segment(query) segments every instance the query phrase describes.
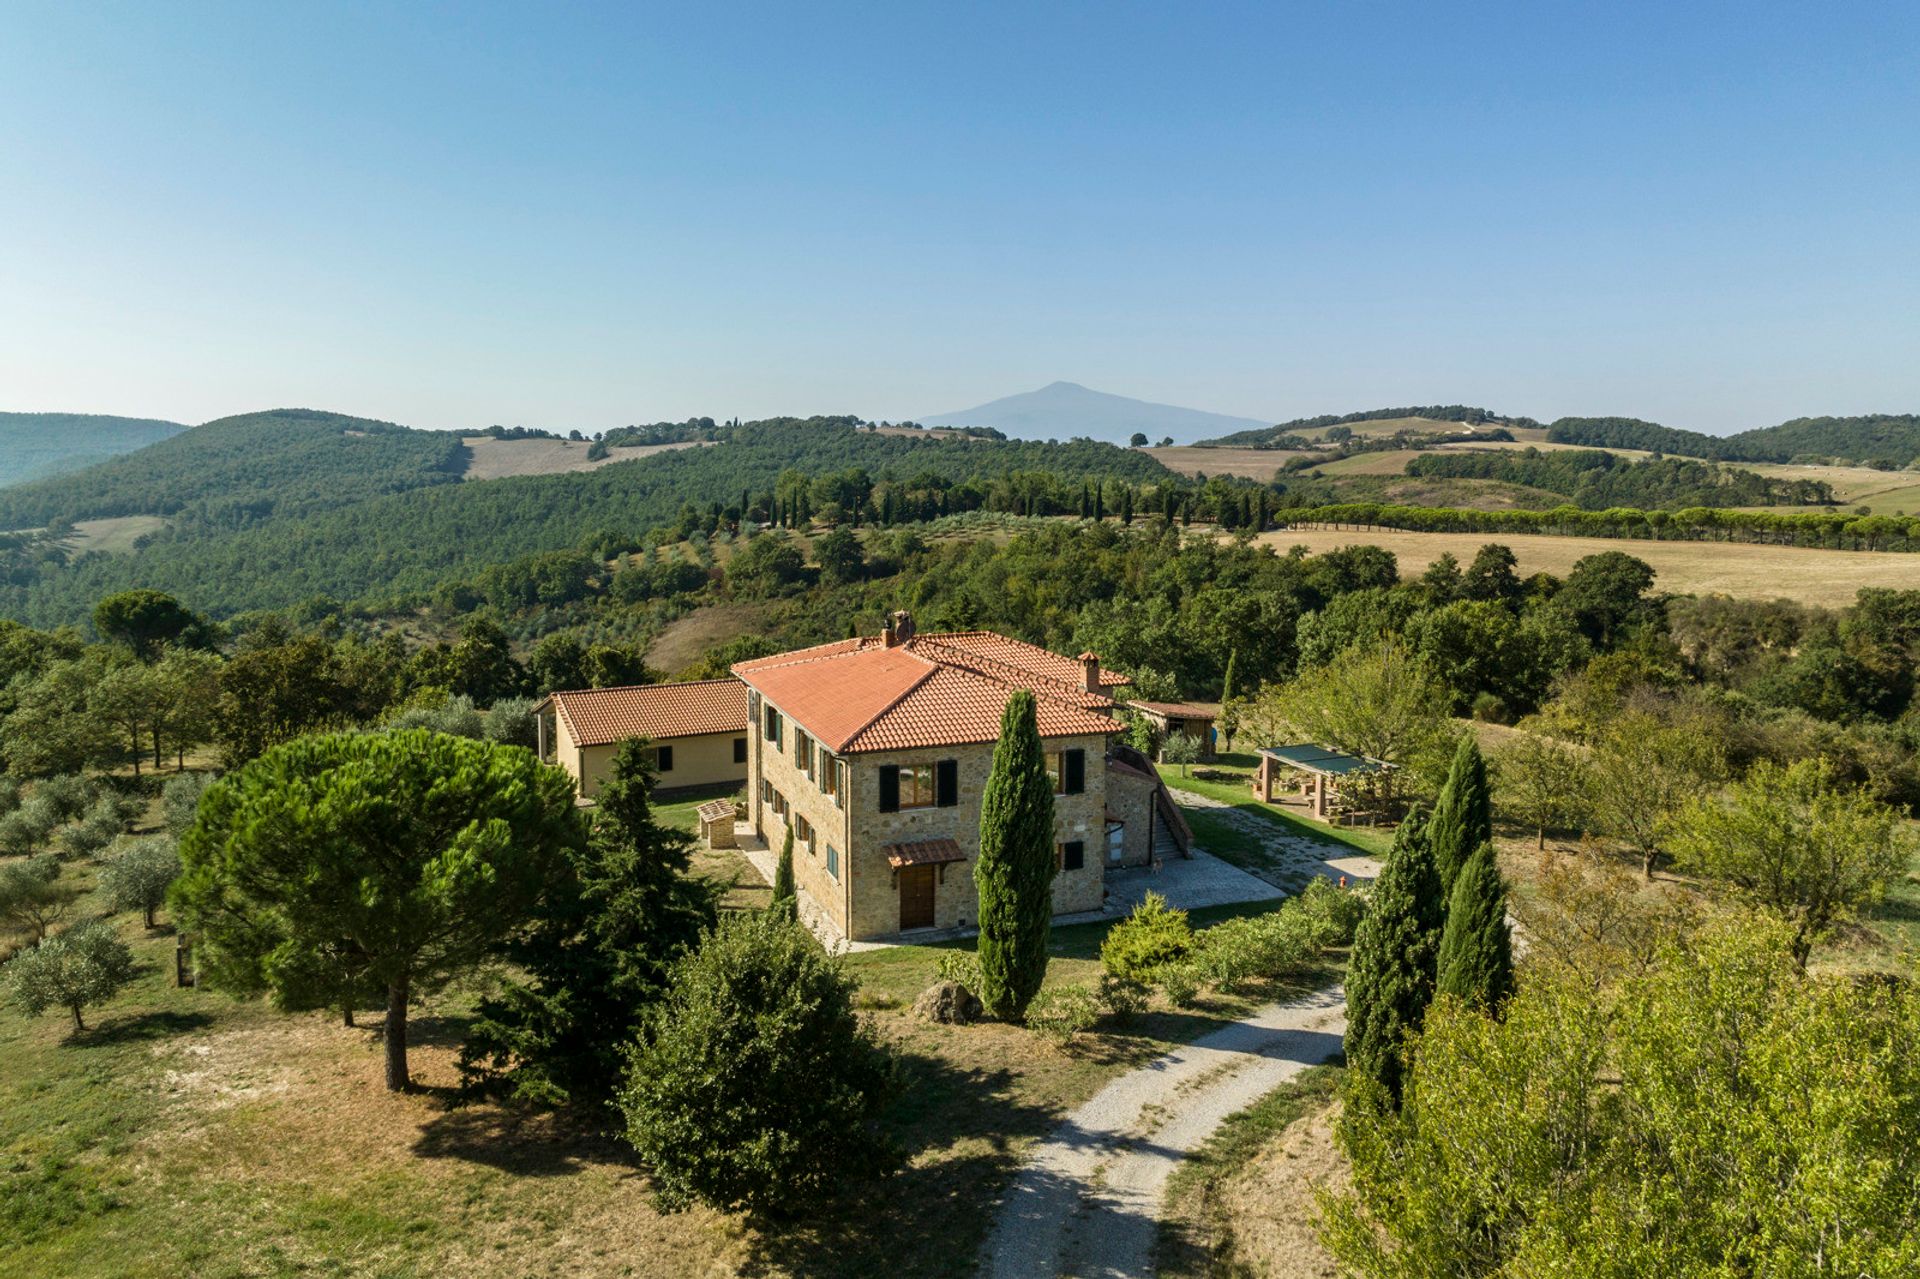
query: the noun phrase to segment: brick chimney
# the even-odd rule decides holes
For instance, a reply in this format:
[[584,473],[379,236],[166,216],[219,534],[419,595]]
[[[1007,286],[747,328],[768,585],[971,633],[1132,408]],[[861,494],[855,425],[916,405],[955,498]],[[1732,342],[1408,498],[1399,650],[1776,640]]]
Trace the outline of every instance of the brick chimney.
[[898,638],[893,618],[889,616],[884,620],[881,632],[881,639],[884,647],[889,648],[895,647],[898,642]]
[[1100,658],[1091,651],[1081,652],[1077,659],[1082,670],[1084,692],[1092,693],[1101,693],[1100,676]]

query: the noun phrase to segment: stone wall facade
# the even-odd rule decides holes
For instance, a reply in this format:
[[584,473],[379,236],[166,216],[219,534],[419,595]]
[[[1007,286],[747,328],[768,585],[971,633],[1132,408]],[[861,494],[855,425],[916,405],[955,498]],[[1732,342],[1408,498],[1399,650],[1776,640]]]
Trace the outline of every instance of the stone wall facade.
[[[797,885],[853,940],[895,936],[900,933],[900,878],[883,850],[890,843],[952,838],[966,858],[935,869],[935,929],[977,926],[978,912],[973,877],[983,791],[992,766],[992,743],[838,756],[837,796],[825,793],[818,761],[809,777],[794,755],[801,728],[784,715],[779,744],[766,740],[766,700],[757,694],[750,705],[748,800],[749,823],[776,854],[795,818],[804,818],[814,837],[810,844],[796,836],[794,865]],[[1053,890],[1056,915],[1099,909],[1104,898],[1107,792],[1104,736],[1044,739],[1047,751],[1084,751],[1083,791],[1055,796],[1056,842],[1079,841],[1083,848],[1081,867],[1059,872]],[[958,782],[954,805],[880,811],[881,768],[935,765],[944,760],[955,761]],[[784,799],[785,815],[775,811],[768,790]]]

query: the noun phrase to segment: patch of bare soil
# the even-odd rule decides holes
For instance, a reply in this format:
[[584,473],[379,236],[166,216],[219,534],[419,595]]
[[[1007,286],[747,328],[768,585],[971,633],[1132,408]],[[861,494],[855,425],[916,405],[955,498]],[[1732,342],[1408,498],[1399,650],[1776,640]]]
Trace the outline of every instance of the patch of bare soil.
[[1337,1103],[1290,1124],[1277,1139],[1262,1149],[1244,1169],[1218,1186],[1216,1218],[1227,1223],[1215,1245],[1216,1268],[1231,1273],[1249,1273],[1280,1279],[1332,1279],[1340,1272],[1318,1239],[1315,1187],[1342,1190],[1350,1183],[1350,1169],[1334,1143],[1333,1128],[1338,1109]]
[[470,458],[463,478],[469,481],[585,471],[616,463],[713,443],[709,440],[614,448],[604,458],[588,459],[588,442],[539,438],[517,439],[497,439],[488,436],[462,437]]

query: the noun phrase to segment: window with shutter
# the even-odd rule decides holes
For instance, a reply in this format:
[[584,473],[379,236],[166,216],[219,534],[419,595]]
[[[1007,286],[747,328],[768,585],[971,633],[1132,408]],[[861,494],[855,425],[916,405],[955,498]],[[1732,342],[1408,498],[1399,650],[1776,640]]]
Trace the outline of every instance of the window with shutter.
[[1084,864],[1084,841],[1075,840],[1057,843],[1057,866],[1062,871],[1083,869]]
[[1079,794],[1084,792],[1085,752],[1081,749],[1072,749],[1065,752],[1064,766],[1064,794]]
[[953,807],[958,805],[958,780],[957,767],[958,761],[949,759],[938,762],[936,769],[936,804],[940,807]]
[[879,812],[898,812],[900,805],[899,767],[890,765],[882,765],[879,769]]
[[733,739],[733,763],[742,764],[748,762],[748,740],[744,737]]
[[674,766],[674,753],[672,745],[662,745],[657,748],[657,771],[664,773],[672,771]]

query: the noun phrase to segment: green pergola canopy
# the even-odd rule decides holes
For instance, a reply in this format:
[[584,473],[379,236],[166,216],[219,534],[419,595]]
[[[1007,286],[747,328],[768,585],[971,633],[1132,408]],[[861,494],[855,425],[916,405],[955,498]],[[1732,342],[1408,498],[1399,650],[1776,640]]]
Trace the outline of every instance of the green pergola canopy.
[[1306,771],[1331,776],[1340,776],[1381,771],[1388,766],[1379,761],[1334,750],[1313,743],[1303,743],[1261,748],[1258,753],[1285,765]]

